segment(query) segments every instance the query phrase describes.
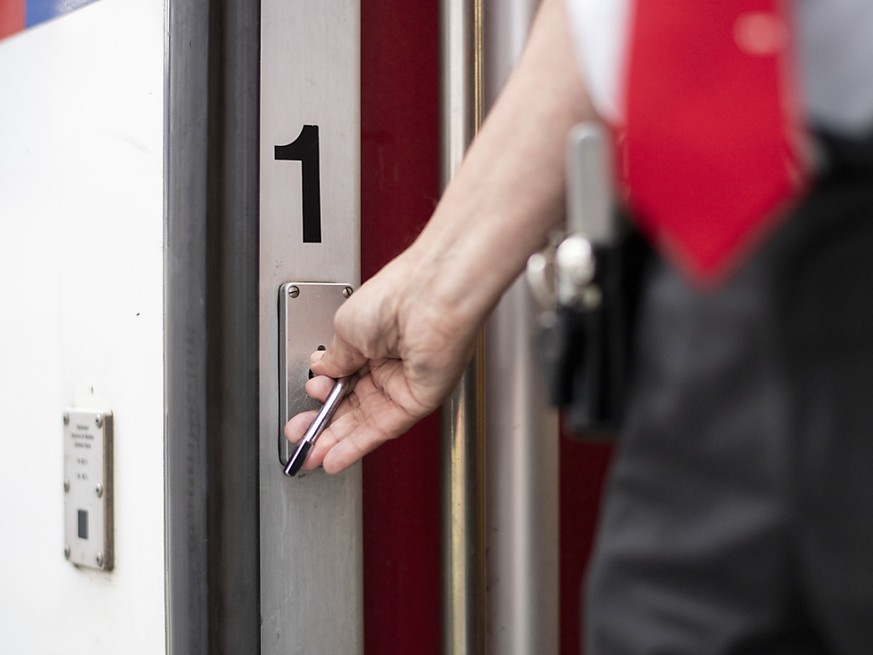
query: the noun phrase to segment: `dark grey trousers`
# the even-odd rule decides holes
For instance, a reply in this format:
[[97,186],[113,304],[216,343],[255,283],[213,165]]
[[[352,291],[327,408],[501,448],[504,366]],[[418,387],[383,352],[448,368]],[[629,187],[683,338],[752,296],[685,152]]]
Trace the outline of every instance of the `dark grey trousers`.
[[637,370],[627,428],[619,444],[587,584],[585,603],[585,655],[653,655],[873,653],[873,172],[849,168],[825,177],[796,211],[718,293],[699,293],[662,261],[654,261],[645,280],[637,349]]

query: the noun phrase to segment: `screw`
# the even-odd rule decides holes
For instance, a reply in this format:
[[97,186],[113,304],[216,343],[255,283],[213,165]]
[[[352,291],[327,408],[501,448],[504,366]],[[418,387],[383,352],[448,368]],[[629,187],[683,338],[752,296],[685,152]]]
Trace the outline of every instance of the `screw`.
[[104,564],[104,556],[102,552],[98,552],[96,555],[96,562],[98,566],[98,567],[102,568]]
[[65,544],[64,549],[64,553],[65,559],[69,560],[71,556],[71,548],[69,544]]
[[64,425],[68,425],[70,421],[70,418],[69,413],[64,412],[63,419]]
[[95,421],[98,428],[102,427],[103,423],[103,418],[101,414],[97,414]]
[[98,483],[95,490],[98,498],[103,498],[104,488],[102,484],[102,483]]
[[300,292],[300,291],[299,287],[295,286],[290,286],[287,290],[288,294],[291,298],[295,298],[299,296]]
[[66,477],[64,480],[64,489],[65,493],[70,491],[70,480]]
[[343,288],[342,294],[344,298],[348,298],[352,295],[353,291],[353,287],[347,286]]

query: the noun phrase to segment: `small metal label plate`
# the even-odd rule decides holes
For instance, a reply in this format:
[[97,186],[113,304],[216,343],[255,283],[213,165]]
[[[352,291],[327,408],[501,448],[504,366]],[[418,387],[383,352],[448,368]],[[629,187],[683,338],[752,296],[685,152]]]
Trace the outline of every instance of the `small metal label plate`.
[[64,506],[65,557],[75,565],[110,571],[114,566],[112,492],[112,412],[104,410],[89,410],[78,408],[70,408],[64,412]]
[[321,283],[289,282],[280,286],[279,301],[279,459],[283,467],[294,451],[294,447],[284,438],[284,426],[291,417],[303,411],[319,408],[319,404],[307,396],[304,387],[309,377],[309,364],[311,354],[320,348],[329,346],[334,333],[333,319],[336,311],[353,290],[352,285],[341,283]]

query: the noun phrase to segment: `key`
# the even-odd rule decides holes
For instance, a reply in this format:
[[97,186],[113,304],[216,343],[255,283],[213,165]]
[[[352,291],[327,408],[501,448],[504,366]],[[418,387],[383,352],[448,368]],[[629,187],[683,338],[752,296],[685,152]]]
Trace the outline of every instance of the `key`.
[[294,476],[302,467],[312,447],[320,435],[329,423],[340,403],[354,385],[356,376],[347,376],[336,380],[332,389],[320,410],[300,441],[294,453],[285,466],[284,474],[288,476]]

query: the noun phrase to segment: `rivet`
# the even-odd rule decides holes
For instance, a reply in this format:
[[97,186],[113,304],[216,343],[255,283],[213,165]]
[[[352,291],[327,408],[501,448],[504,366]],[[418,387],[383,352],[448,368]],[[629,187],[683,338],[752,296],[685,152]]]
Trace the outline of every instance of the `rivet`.
[[70,421],[70,418],[69,413],[64,412],[63,419],[64,425],[68,425]]
[[102,483],[98,483],[95,490],[98,498],[103,498],[104,488],[102,484]]
[[295,298],[299,296],[300,292],[300,291],[299,287],[291,285],[287,290],[288,294],[291,298]]
[[103,419],[102,414],[97,414],[95,421],[98,428],[102,427],[103,423]]
[[104,564],[104,557],[102,552],[98,552],[96,555],[96,562],[98,566],[102,568]]
[[71,548],[69,544],[65,544],[64,549],[64,551],[65,559],[69,560],[71,556]]
[[65,478],[64,481],[64,490],[65,492],[69,492],[70,488],[70,480],[67,478]]
[[343,288],[342,294],[344,298],[348,298],[352,295],[353,291],[353,287],[347,286]]

